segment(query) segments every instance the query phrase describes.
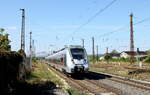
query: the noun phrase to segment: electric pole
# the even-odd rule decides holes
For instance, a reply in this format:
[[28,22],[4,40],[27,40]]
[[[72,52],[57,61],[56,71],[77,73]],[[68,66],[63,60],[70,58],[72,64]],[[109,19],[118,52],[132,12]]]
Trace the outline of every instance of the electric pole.
[[32,55],[32,32],[30,32],[30,55]]
[[131,12],[130,17],[130,50],[131,54],[130,61],[132,63],[134,63],[134,35],[133,31],[134,33],[133,28],[133,14]]
[[25,9],[20,9],[22,12],[22,20],[21,33],[21,50],[24,50],[25,53]]
[[106,47],[106,54],[108,54],[108,47]]
[[108,51],[108,47],[106,47],[106,56],[105,54],[106,58],[107,64],[109,63],[109,56]]
[[98,45],[96,46],[97,54],[97,63],[98,61]]
[[82,40],[82,45],[84,49],[84,39],[80,39]]
[[35,47],[34,40],[32,40],[32,56],[35,57]]
[[94,37],[92,37],[92,50],[93,58],[93,62],[94,64],[95,57],[94,44]]
[[32,32],[30,32],[30,68],[32,68]]

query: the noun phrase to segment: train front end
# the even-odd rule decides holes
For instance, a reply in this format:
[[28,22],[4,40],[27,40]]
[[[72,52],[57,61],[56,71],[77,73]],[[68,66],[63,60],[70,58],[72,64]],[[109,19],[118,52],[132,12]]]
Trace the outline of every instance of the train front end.
[[77,73],[87,73],[89,69],[89,65],[86,51],[83,47],[77,47],[79,48],[76,47],[74,48],[70,48],[71,59],[72,65],[70,69],[71,73],[74,73],[72,74]]

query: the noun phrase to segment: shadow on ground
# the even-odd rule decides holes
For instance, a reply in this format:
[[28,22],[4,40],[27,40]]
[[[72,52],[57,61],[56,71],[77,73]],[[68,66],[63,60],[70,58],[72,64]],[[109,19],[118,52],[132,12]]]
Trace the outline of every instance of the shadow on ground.
[[26,82],[18,82],[16,87],[16,91],[15,89],[14,94],[10,94],[13,95],[57,95],[55,94],[54,93],[54,89],[56,89],[57,88],[55,84],[51,82],[47,81],[46,82],[42,82],[37,84],[30,84]]
[[89,71],[88,73],[80,74],[75,74],[71,76],[72,78],[80,80],[88,79],[89,80],[99,80],[109,78],[111,78],[111,76],[102,74],[101,73],[91,72]]

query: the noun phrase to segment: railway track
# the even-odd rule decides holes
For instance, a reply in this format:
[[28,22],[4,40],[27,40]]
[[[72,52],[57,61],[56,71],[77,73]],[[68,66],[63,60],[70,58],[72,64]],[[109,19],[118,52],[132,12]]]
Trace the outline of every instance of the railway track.
[[49,67],[50,69],[62,78],[68,83],[69,83],[69,85],[77,90],[82,93],[91,93],[89,91],[85,89],[78,83],[77,83],[72,79],[61,72],[60,72],[57,70],[51,67]]
[[66,75],[59,71],[51,67],[48,67],[52,70],[62,78],[68,83],[69,83],[71,87],[75,88],[77,90],[82,93],[90,93],[96,95],[105,95],[103,94],[112,95],[119,95],[117,94],[116,94],[109,90],[109,91],[101,86],[93,83],[87,80],[85,80],[81,78],[75,79],[71,77],[66,76]]
[[[112,77],[108,79],[110,80],[122,83],[126,84],[139,88],[146,90],[149,90],[150,92],[150,82],[143,81],[137,80],[132,79],[118,76],[104,73],[97,73],[100,74],[106,76]],[[92,73],[90,74],[95,73],[97,72],[90,72]],[[94,74],[94,75],[95,75],[96,74]]]
[[138,81],[131,79],[126,78],[117,76],[104,73],[89,72],[89,73],[82,78],[76,79],[77,78],[68,77],[64,74],[61,73],[63,72],[59,72],[52,68],[55,72],[69,83],[70,83],[72,87],[76,89],[82,93],[91,93],[95,95],[103,95],[103,93],[107,93],[107,95],[150,95],[150,83],[148,82]]
[[118,95],[116,94],[111,91],[106,90],[108,89],[102,88],[102,86],[98,85],[86,80],[73,80],[78,83],[84,88],[95,95],[100,95],[104,94],[113,95]]
[[[107,77],[103,80],[98,80],[92,81],[94,80],[88,80],[87,78],[87,80],[96,84],[103,84],[108,85],[108,87],[111,86],[109,87],[114,86],[112,87],[117,89],[110,89],[113,91],[122,95],[150,95],[150,84],[149,82],[145,82],[131,79],[129,79],[122,77],[117,76],[104,73],[100,73],[90,72],[88,76],[93,77],[101,76],[105,77],[103,76]],[[106,89],[107,87],[107,86],[105,87]]]

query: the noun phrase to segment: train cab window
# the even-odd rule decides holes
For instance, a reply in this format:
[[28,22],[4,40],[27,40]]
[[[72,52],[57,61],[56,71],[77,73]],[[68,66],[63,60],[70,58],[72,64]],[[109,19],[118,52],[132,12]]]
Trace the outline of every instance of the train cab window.
[[78,60],[86,58],[85,57],[84,49],[74,48],[70,50],[72,51],[71,52],[73,59],[78,59]]

